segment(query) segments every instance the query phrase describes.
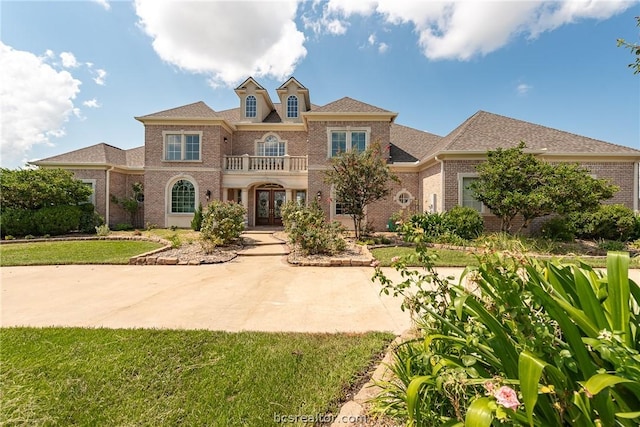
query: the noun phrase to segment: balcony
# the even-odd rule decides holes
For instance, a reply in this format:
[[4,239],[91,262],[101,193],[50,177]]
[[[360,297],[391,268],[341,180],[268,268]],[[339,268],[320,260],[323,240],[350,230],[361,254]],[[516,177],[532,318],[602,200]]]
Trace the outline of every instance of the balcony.
[[280,173],[307,172],[307,164],[308,166],[307,156],[251,156],[247,154],[239,156],[224,156],[224,172],[241,172],[250,173],[261,172]]

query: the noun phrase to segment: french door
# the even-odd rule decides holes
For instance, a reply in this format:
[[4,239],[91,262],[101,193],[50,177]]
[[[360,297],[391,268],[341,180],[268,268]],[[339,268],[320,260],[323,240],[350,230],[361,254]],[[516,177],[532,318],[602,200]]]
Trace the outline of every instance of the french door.
[[256,189],[256,225],[267,225],[282,226],[281,210],[286,198],[286,194],[284,190],[270,189]]

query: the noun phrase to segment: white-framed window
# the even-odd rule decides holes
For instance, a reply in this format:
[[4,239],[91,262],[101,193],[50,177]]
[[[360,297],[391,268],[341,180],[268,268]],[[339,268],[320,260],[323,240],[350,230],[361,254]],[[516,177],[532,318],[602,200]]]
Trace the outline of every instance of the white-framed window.
[[163,132],[164,144],[164,155],[163,159],[166,161],[201,161],[201,146],[202,132],[170,132]]
[[286,142],[281,140],[275,135],[268,135],[264,140],[256,142],[256,156],[268,156],[272,157],[283,156],[286,154]]
[[170,213],[191,213],[195,212],[195,188],[192,182],[186,179],[181,179],[174,183],[171,189],[171,196]]
[[483,204],[474,197],[474,192],[469,188],[472,182],[478,179],[477,174],[473,173],[458,173],[459,199],[459,205],[465,207],[469,207],[481,213],[485,213],[485,208]]
[[298,116],[298,98],[294,95],[292,95],[287,98],[287,118],[297,118]]
[[96,184],[97,180],[95,179],[81,179],[80,181],[84,184],[91,189],[91,193],[87,200],[87,203],[92,203],[95,207],[95,202]]
[[245,102],[245,117],[249,118],[253,118],[257,116],[257,101],[255,96],[254,95],[250,95],[246,97]]
[[415,199],[409,191],[403,188],[403,189],[398,192],[394,197],[394,200],[403,208],[409,207],[413,200]]
[[352,150],[363,151],[368,147],[370,129],[354,129],[349,128],[345,129],[328,129],[328,157],[334,157],[344,152]]

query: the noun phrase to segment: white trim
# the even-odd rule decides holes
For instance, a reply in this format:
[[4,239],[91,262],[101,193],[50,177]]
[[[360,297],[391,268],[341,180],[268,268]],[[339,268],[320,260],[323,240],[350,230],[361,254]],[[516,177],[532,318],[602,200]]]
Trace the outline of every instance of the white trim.
[[[406,208],[409,207],[416,198],[405,188],[402,188],[401,190],[397,192],[393,198],[395,202],[399,204],[402,208]],[[401,202],[399,197],[403,194],[408,194],[408,200],[405,202]]]
[[200,203],[199,198],[199,188],[198,181],[190,175],[182,173],[174,176],[169,179],[165,187],[165,212],[166,216],[193,216],[194,212],[184,213],[175,213],[171,211],[172,197],[172,188],[178,181],[183,180],[189,181],[194,187],[195,194],[194,207],[194,211]]
[[[179,131],[162,131],[163,147],[162,162],[175,163],[202,163],[203,161],[202,157],[203,135],[203,131],[189,131],[181,130]],[[177,160],[167,159],[167,135],[181,135],[181,159]],[[186,151],[186,143],[185,136],[188,135],[199,135],[199,145],[198,160],[188,160],[184,159]]]

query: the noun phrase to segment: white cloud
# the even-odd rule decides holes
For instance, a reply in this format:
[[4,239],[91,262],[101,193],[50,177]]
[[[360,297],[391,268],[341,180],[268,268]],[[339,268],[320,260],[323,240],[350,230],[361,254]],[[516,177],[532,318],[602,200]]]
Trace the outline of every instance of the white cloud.
[[111,7],[111,6],[108,0],[93,0],[93,1],[101,6],[106,10],[109,11]]
[[378,46],[378,52],[382,54],[386,52],[389,48],[389,45],[383,42],[380,42]]
[[519,34],[533,39],[543,32],[553,30],[563,25],[575,22],[582,19],[606,19],[631,7],[638,2],[615,0],[560,1],[459,1],[429,1],[367,0],[360,1],[342,0],[330,0],[323,11],[320,21],[338,20],[344,22],[353,15],[368,16],[374,15],[380,18],[387,24],[396,25],[407,24],[412,26],[418,37],[417,41],[425,56],[430,59],[450,59],[467,60],[478,55],[485,55],[502,47]]
[[523,83],[521,83],[516,87],[517,93],[520,95],[525,95],[534,88],[533,87],[533,86]]
[[368,38],[368,43],[371,45],[375,45],[376,39],[376,38],[375,34],[371,34]]
[[296,28],[297,1],[285,0],[277,2],[230,2],[208,1],[182,2],[162,0],[136,0],[135,7],[140,26],[153,40],[152,45],[157,54],[165,61],[187,71],[209,75],[213,82],[222,82],[229,85],[236,83],[250,75],[257,77],[265,76],[282,79],[292,74],[297,64],[306,54],[304,34]]
[[49,55],[39,57],[29,52],[16,50],[0,42],[0,68],[2,75],[0,82],[1,118],[2,130],[0,138],[0,150],[3,163],[24,159],[31,148],[38,144],[51,144],[50,139],[65,135],[64,124],[72,116],[78,116],[79,112],[73,102],[80,90],[81,82],[74,78],[67,70],[57,70],[46,62]]
[[104,86],[106,83],[105,78],[106,80],[107,73],[105,70],[101,69],[96,69],[98,70],[95,70],[96,77],[93,78],[94,82],[99,85]]
[[[63,67],[68,68],[74,68],[79,66],[79,65],[73,53],[69,52],[62,52],[60,55],[62,62]],[[50,52],[48,50],[47,54]]]
[[93,98],[94,99],[88,100],[83,102],[83,105],[90,108],[98,108],[102,106],[98,103],[97,99]]

